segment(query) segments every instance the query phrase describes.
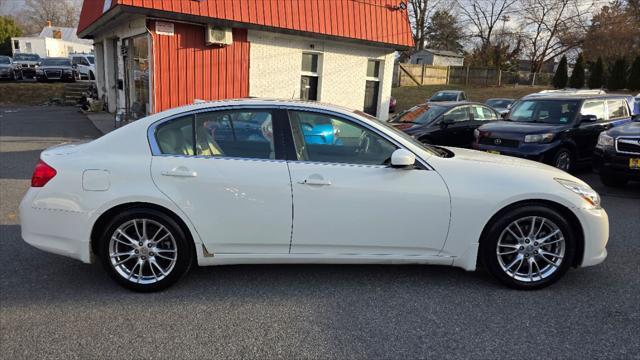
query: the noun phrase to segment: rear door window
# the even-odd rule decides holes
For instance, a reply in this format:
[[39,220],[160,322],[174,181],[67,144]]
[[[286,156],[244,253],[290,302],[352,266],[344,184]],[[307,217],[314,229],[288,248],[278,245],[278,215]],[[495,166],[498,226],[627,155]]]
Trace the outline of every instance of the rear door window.
[[488,121],[497,120],[498,118],[495,112],[487,107],[485,106],[475,105],[473,106],[472,107],[472,111],[473,117],[475,121]]
[[600,100],[594,101],[585,101],[582,107],[581,115],[593,115],[597,117],[598,121],[605,121],[605,106],[604,101]]
[[462,122],[470,120],[469,110],[469,106],[461,106],[463,107],[459,107],[455,108],[444,114],[443,119],[443,120],[447,121],[451,121],[455,123],[460,122]]

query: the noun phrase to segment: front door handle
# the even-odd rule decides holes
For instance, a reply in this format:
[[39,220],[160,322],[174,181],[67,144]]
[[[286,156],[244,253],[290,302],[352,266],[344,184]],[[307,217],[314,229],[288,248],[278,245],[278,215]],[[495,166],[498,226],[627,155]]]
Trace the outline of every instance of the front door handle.
[[320,178],[317,178],[311,177],[299,182],[299,184],[308,185],[325,186],[332,185],[331,181]]
[[175,170],[165,171],[160,172],[163,176],[180,177],[196,177],[198,173],[194,171],[190,171],[186,169],[173,169]]

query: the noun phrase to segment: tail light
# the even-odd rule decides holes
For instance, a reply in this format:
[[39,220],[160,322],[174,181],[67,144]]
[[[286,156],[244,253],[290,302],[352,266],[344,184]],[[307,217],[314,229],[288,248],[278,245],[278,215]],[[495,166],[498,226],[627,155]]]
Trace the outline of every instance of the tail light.
[[57,172],[56,170],[44,162],[45,161],[40,160],[37,164],[34,170],[31,181],[31,187],[42,187],[49,182],[52,178],[56,176]]

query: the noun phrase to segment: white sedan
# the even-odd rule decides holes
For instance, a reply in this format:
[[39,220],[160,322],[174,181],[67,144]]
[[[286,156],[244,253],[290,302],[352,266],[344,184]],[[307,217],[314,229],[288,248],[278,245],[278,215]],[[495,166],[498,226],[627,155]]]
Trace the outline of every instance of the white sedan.
[[20,205],[23,239],[37,248],[90,263],[98,260],[118,283],[137,291],[160,290],[179,280],[195,262],[199,265],[274,263],[440,264],[474,271],[481,262],[493,276],[510,287],[525,289],[543,288],[559,279],[570,267],[584,267],[601,263],[607,255],[608,219],[597,193],[581,180],[552,167],[535,162],[469,150],[424,145],[362,112],[313,103],[248,99],[200,104],[178,108],[146,117],[88,143],[58,146],[43,152],[33,174],[32,185]]

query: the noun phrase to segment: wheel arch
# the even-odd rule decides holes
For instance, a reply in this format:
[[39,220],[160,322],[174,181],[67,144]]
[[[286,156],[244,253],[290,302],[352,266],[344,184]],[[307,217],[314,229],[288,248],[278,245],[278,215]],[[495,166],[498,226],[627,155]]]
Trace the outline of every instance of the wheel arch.
[[[513,209],[521,206],[530,205],[539,205],[549,207],[555,210],[564,216],[570,224],[576,231],[577,242],[576,245],[576,255],[571,265],[574,267],[578,267],[582,262],[584,254],[584,230],[582,224],[572,210],[564,205],[554,201],[543,199],[530,199],[526,200],[523,200],[512,203],[502,208],[493,215],[486,223],[481,233],[479,240],[479,245],[483,242],[487,235],[491,226],[499,217]],[[481,263],[480,251],[478,251],[477,263]]]
[[194,260],[197,258],[195,238],[190,228],[184,220],[177,214],[173,211],[161,205],[147,202],[137,201],[139,202],[129,202],[116,205],[103,212],[94,223],[91,230],[90,241],[92,254],[94,255],[98,254],[98,247],[101,233],[103,232],[113,217],[120,212],[134,208],[144,208],[154,210],[162,213],[168,216],[178,224],[187,237],[188,242],[193,245],[194,254]]

